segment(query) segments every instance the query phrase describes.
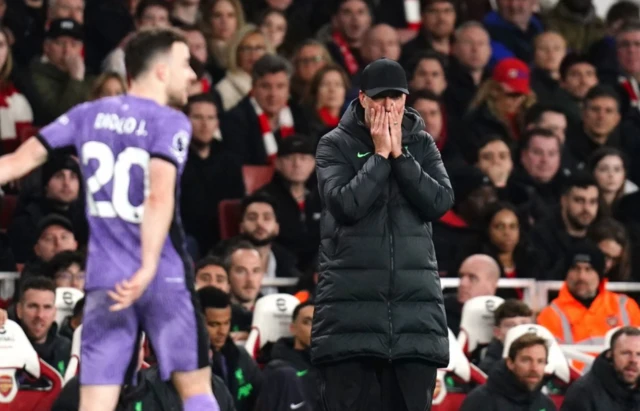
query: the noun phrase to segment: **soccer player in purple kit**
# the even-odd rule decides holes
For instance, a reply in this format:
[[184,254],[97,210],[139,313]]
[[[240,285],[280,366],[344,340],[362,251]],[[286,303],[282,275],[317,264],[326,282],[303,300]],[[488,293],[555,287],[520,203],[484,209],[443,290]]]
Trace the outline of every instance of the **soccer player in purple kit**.
[[187,102],[188,86],[196,77],[189,64],[189,51],[183,36],[170,29],[154,29],[138,33],[126,46],[125,63],[131,83],[128,95],[105,98],[76,106],[28,140],[15,153],[0,157],[0,184],[17,179],[45,162],[51,149],[75,145],[80,160],[87,198],[87,215],[90,228],[89,253],[86,271],[86,297],[82,336],[80,378],[81,390],[80,411],[112,411],[116,407],[121,385],[128,383],[135,368],[141,331],[146,331],[156,354],[162,379],[171,379],[183,401],[184,411],[207,411],[220,409],[212,393],[208,351],[208,336],[194,293],[192,265],[185,251],[184,236],[177,209],[178,183],[187,154],[192,129],[186,115],[168,106],[182,106]]

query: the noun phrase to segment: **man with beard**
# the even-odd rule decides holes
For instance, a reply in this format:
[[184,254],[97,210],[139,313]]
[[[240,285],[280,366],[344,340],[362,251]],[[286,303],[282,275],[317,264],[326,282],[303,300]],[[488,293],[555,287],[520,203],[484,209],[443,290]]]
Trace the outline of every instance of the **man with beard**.
[[640,391],[638,387],[640,376],[640,330],[635,327],[622,327],[614,333],[611,339],[611,348],[600,354],[596,359],[590,372],[583,376],[569,387],[560,411],[596,411],[603,410],[612,411],[635,410],[640,409]]
[[501,411],[536,410],[555,411],[556,407],[552,401],[546,396],[541,391],[544,374],[544,369],[547,363],[548,347],[545,339],[534,334],[527,333],[515,340],[510,346],[507,358],[496,365],[489,374],[487,383],[476,388],[468,394],[461,406],[460,411],[474,411],[478,410],[487,411]]
[[547,218],[540,220],[535,226],[531,233],[531,240],[534,247],[539,250],[542,257],[541,266],[544,270],[537,279],[563,280],[566,274],[564,259],[572,245],[584,239],[588,229],[597,217],[599,192],[596,182],[592,176],[581,171],[567,178],[560,201],[560,210]]
[[605,266],[605,257],[595,244],[584,240],[573,247],[567,255],[566,279],[560,290],[557,298],[553,300],[549,306],[542,310],[536,322],[548,329],[558,340],[562,344],[588,344],[599,345],[603,343],[603,338],[610,329],[621,326],[640,326],[640,309],[635,301],[625,295],[612,292],[606,289],[608,280],[603,277]]

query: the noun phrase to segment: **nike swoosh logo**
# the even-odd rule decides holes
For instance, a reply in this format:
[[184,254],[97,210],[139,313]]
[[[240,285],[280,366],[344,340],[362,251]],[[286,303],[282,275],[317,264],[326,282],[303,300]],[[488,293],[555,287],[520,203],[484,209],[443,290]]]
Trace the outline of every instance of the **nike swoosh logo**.
[[304,401],[297,404],[290,404],[291,411],[292,410],[296,410],[300,408],[304,405]]
[[358,158],[361,158],[366,156],[370,154],[371,154],[371,152],[367,152],[363,153],[358,152],[357,155]]

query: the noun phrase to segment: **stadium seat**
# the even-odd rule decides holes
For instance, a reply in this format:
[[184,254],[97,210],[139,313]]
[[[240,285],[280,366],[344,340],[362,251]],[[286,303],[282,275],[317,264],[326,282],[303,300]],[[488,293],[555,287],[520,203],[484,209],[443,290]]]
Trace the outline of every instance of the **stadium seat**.
[[0,230],[6,231],[8,227],[11,222],[17,205],[17,201],[18,197],[17,195],[6,194],[2,199],[0,211]]
[[468,300],[463,307],[460,326],[460,332],[458,336],[458,342],[467,357],[471,358],[477,354],[476,352],[486,347],[491,341],[493,337],[494,317],[494,312],[505,300],[496,296],[480,296]]
[[247,195],[251,195],[263,186],[270,182],[274,173],[274,167],[270,165],[262,165],[258,166],[254,165],[244,165],[242,168],[242,172],[245,189]]
[[219,204],[219,216],[220,238],[223,240],[231,238],[239,234],[239,227],[242,216],[241,215],[241,199],[228,199],[226,200],[222,200]]
[[75,288],[67,287],[58,287],[56,290],[56,299],[55,303],[57,312],[56,313],[56,323],[60,326],[66,317],[72,315],[76,303],[84,296],[83,292]]
[[290,336],[290,326],[294,309],[299,304],[299,300],[291,294],[271,294],[258,299],[254,308],[253,315],[252,328],[244,347],[254,359],[258,358],[260,350],[269,342],[274,343],[282,337]]
[[[62,389],[62,378],[58,372],[39,358],[22,329],[17,323],[8,319],[0,331],[0,411],[36,411],[49,410]],[[30,378],[21,378],[20,373],[26,373]]]

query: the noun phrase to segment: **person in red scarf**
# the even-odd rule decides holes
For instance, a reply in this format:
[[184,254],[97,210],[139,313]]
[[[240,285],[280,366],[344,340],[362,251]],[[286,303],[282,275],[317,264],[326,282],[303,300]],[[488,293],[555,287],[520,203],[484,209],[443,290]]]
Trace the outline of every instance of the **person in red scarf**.
[[349,89],[349,80],[346,74],[342,68],[336,64],[330,63],[319,70],[312,79],[308,88],[304,101],[307,117],[309,121],[310,135],[316,142],[325,134],[337,126],[345,103],[347,90]]
[[222,135],[229,136],[224,142],[227,149],[234,154],[244,164],[262,165],[273,164],[278,152],[279,144],[285,139],[297,133],[308,135],[308,125],[300,108],[290,102],[289,88],[291,72],[291,68],[287,60],[279,56],[268,54],[258,60],[254,65],[252,71],[252,80],[253,88],[249,95],[228,112],[222,122]]
[[338,0],[335,11],[332,15],[332,19],[334,30],[331,36],[332,40],[327,44],[327,48],[333,59],[344,67],[349,76],[353,76],[357,73],[364,67],[360,50],[363,39],[372,22],[372,14],[368,4],[365,0]]

